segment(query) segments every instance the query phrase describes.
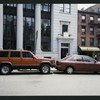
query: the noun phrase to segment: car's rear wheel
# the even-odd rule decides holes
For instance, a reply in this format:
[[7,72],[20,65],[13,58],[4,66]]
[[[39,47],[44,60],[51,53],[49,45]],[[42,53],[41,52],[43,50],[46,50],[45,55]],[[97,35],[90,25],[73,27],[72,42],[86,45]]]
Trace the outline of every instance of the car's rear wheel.
[[6,64],[4,64],[2,65],[0,70],[1,74],[6,75],[10,73],[11,72],[11,68],[10,65]]
[[50,65],[48,64],[43,64],[40,69],[41,73],[46,74],[50,73]]
[[68,67],[65,69],[65,73],[70,74],[72,74],[74,72],[74,68],[72,67]]

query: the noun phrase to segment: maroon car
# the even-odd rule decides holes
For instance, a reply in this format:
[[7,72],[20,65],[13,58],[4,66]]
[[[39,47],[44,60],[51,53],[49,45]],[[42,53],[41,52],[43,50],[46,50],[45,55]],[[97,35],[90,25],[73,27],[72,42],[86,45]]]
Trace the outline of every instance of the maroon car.
[[66,73],[71,74],[75,71],[84,71],[99,72],[100,70],[100,62],[97,62],[94,58],[84,55],[73,55],[66,57],[60,60],[56,61],[56,69],[58,69],[60,71],[64,71]]

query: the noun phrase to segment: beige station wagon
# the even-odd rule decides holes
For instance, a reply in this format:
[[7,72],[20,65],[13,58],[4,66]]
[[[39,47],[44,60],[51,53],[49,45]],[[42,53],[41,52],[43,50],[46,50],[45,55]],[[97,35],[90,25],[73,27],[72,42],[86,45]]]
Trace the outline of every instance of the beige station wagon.
[[50,73],[50,67],[54,67],[55,65],[55,61],[53,59],[43,58],[39,58],[34,55],[31,51],[25,50],[0,50],[0,73],[2,74],[6,74],[4,75],[11,73],[11,71],[15,70],[16,69],[39,69],[40,72],[46,74]]

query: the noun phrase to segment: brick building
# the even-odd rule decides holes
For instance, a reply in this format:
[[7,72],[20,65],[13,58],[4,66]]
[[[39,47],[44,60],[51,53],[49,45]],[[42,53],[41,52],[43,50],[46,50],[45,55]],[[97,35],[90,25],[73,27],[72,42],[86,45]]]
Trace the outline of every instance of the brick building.
[[99,50],[100,44],[100,4],[96,4],[96,5],[90,7],[85,10],[82,10],[84,9],[78,11],[78,36],[77,34],[78,38],[78,50],[79,50],[78,52],[82,54],[86,54],[92,56],[95,54],[99,55],[100,49]]

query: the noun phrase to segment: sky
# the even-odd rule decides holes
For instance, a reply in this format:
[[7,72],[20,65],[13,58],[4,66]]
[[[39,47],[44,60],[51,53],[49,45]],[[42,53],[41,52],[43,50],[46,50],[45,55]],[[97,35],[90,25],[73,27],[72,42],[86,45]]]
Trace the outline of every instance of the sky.
[[96,5],[94,4],[78,4],[78,10],[81,10],[83,7],[85,9],[91,6]]

